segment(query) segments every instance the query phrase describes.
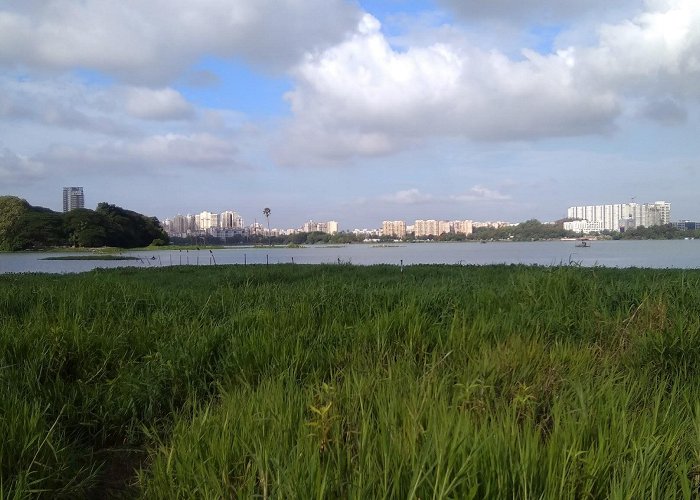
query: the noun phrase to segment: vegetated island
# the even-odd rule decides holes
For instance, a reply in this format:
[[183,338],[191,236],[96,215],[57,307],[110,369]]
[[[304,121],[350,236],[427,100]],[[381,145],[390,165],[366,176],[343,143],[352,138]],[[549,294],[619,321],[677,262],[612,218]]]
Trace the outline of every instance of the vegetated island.
[[64,213],[55,212],[49,209],[30,205],[27,201],[13,196],[0,196],[0,251],[37,250],[59,247],[108,247],[129,248],[164,245],[168,243],[168,237],[157,218],[147,216],[107,203],[98,204],[96,210],[84,209],[77,209]]
[[115,261],[138,260],[144,260],[139,257],[118,255],[100,254],[96,254],[94,255],[82,255],[60,256],[46,257],[40,260],[59,261]]
[[657,270],[519,266],[411,266],[279,265],[100,270],[76,275],[0,275],[0,494],[3,498],[46,497],[77,498],[133,497],[168,498],[332,497],[337,498],[689,498],[698,486],[700,371],[700,270]]

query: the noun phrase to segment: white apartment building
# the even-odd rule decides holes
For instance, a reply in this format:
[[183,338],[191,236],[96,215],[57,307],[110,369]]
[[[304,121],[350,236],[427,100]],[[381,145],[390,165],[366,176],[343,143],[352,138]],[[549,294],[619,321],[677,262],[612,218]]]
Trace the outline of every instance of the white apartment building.
[[471,220],[440,221],[432,220],[419,220],[421,219],[415,221],[413,229],[415,237],[419,237],[438,236],[442,234],[453,233],[461,233],[467,235],[473,233],[473,224]]
[[437,221],[432,219],[426,220],[420,220],[415,220],[413,228],[415,237],[420,237],[437,236],[442,233],[439,232],[440,228],[439,225],[441,224]]
[[302,228],[302,232],[321,232],[329,234],[336,234],[339,229],[339,225],[337,221],[317,222],[310,220],[305,222]]
[[567,218],[574,219],[578,221],[585,221],[589,224],[577,225],[565,222],[564,228],[574,227],[581,228],[580,231],[585,233],[605,230],[614,231],[619,231],[622,227],[626,228],[643,226],[648,227],[670,223],[670,203],[663,201],[658,201],[654,203],[641,204],[635,203],[625,203],[569,207],[567,211]]
[[334,234],[338,233],[339,229],[339,225],[337,221],[328,221],[326,224],[326,232],[329,234]]
[[75,209],[84,208],[84,196],[83,187],[63,187],[63,213],[68,212]]
[[183,235],[187,233],[189,228],[189,221],[187,217],[180,214],[177,214],[174,218],[167,221],[168,222],[169,234]]
[[503,227],[518,225],[512,223],[501,221],[490,221],[480,222],[476,221],[472,223],[473,228],[489,227],[497,229]]
[[192,215],[188,214],[184,216],[179,214],[171,219],[166,219],[164,225],[167,232],[172,236],[185,237],[190,234],[200,234],[204,232],[214,235],[219,234],[218,230],[232,230],[229,234],[239,234],[235,231],[245,229],[243,219],[236,211],[225,211],[220,214],[213,213],[208,211],[203,211],[198,214]]
[[451,223],[452,228],[452,232],[462,234],[468,235],[473,233],[473,224],[472,220],[456,220]]
[[382,226],[382,235],[397,238],[404,238],[406,234],[406,226],[405,221],[383,221]]
[[244,226],[243,218],[235,211],[225,211],[219,214],[218,221],[218,227],[225,229],[236,229],[243,228]]
[[352,232],[355,236],[363,236],[378,237],[381,235],[382,231],[381,229],[372,229],[364,228],[362,229],[356,228],[352,230]]
[[599,232],[603,230],[604,225],[602,221],[597,222],[585,220],[575,220],[577,221],[564,222],[563,226],[565,230],[572,231],[578,233],[587,234],[595,232]]
[[207,211],[203,211],[195,216],[196,220],[197,229],[204,231],[214,228],[218,227],[218,214],[212,213]]

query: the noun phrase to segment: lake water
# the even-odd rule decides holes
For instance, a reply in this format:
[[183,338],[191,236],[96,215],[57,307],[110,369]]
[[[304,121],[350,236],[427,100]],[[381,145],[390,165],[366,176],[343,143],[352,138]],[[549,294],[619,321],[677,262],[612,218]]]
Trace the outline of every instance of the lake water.
[[586,266],[667,268],[700,268],[700,240],[674,240],[670,241],[592,241],[590,248],[579,248],[571,241],[560,241],[517,243],[429,243],[395,244],[384,246],[365,244],[337,246],[311,246],[300,248],[229,248],[210,251],[206,250],[175,251],[166,249],[157,251],[125,251],[123,255],[138,257],[136,261],[71,261],[41,260],[47,257],[75,255],[85,255],[85,253],[0,253],[0,273],[34,272],[57,273],[85,272],[95,268],[132,267],[163,267],[173,265],[213,265],[215,260],[217,264],[261,264],[294,263],[298,264],[347,263],[361,265],[384,264],[403,265],[422,264],[521,264],[554,265],[574,263]]

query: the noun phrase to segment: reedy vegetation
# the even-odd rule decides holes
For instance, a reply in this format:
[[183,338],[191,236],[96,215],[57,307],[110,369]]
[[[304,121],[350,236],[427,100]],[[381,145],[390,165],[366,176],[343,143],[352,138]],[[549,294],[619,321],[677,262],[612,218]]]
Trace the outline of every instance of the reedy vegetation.
[[447,266],[373,267],[279,265],[96,271],[80,275],[0,275],[0,498],[73,497],[109,494],[110,451],[142,449],[149,453],[127,492],[149,498],[235,497],[470,498],[689,498],[698,496],[700,476],[700,271],[504,266],[472,267]]

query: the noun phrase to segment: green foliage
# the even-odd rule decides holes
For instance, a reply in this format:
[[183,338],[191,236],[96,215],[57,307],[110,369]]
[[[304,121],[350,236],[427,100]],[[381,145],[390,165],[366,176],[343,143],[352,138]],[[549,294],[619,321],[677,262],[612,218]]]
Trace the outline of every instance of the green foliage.
[[107,497],[111,476],[105,457],[117,450],[145,450],[147,457],[121,484],[138,484],[128,497],[167,498],[693,498],[700,481],[700,271],[506,266],[334,266],[278,265],[99,270],[80,275],[0,275],[0,497]]
[[[360,242],[364,241],[364,236],[358,236],[352,233],[341,232],[334,234],[329,234],[315,231],[310,233],[304,232],[299,232],[294,234],[282,236],[273,236],[269,237],[260,235],[238,235],[226,238],[224,243],[228,245],[259,245],[271,243],[278,245],[301,245],[324,244],[346,244]],[[198,245],[202,241],[202,237],[194,238],[172,238],[173,243],[181,245]],[[213,238],[207,237],[207,242],[215,241],[220,242],[221,240]]]
[[72,246],[85,247],[100,247],[108,245],[108,241],[107,234],[114,231],[106,217],[101,213],[86,209],[76,209],[63,214],[64,229],[69,236],[69,240]]
[[103,215],[115,230],[108,234],[107,238],[108,246],[114,246],[124,248],[144,247],[149,245],[156,240],[163,242],[168,242],[167,234],[163,231],[157,218],[153,217],[148,217],[133,211],[127,210],[117,206],[105,203],[101,203],[97,205],[96,213]]
[[12,196],[0,196],[0,250],[6,251],[11,249],[8,239],[16,231],[19,220],[22,215],[29,210],[30,206],[25,200]]
[[672,224],[658,226],[642,227],[627,230],[621,233],[616,233],[613,239],[636,240],[666,240],[690,238],[700,238],[700,231],[685,231],[677,229]]
[[521,223],[516,226],[496,228],[486,227],[476,228],[473,233],[469,235],[469,239],[484,240],[498,240],[531,241],[557,239],[564,237],[575,237],[578,235],[571,231],[567,231],[563,229],[563,222],[558,222],[554,224],[544,224],[535,219],[532,219]]
[[162,229],[158,220],[102,202],[96,210],[78,209],[65,213],[57,213],[45,208],[31,206],[24,200],[14,197],[5,196],[0,198],[0,250],[11,251],[63,246],[84,247],[96,247],[109,246],[125,248],[143,247],[155,242],[165,244],[168,240],[167,235]]

